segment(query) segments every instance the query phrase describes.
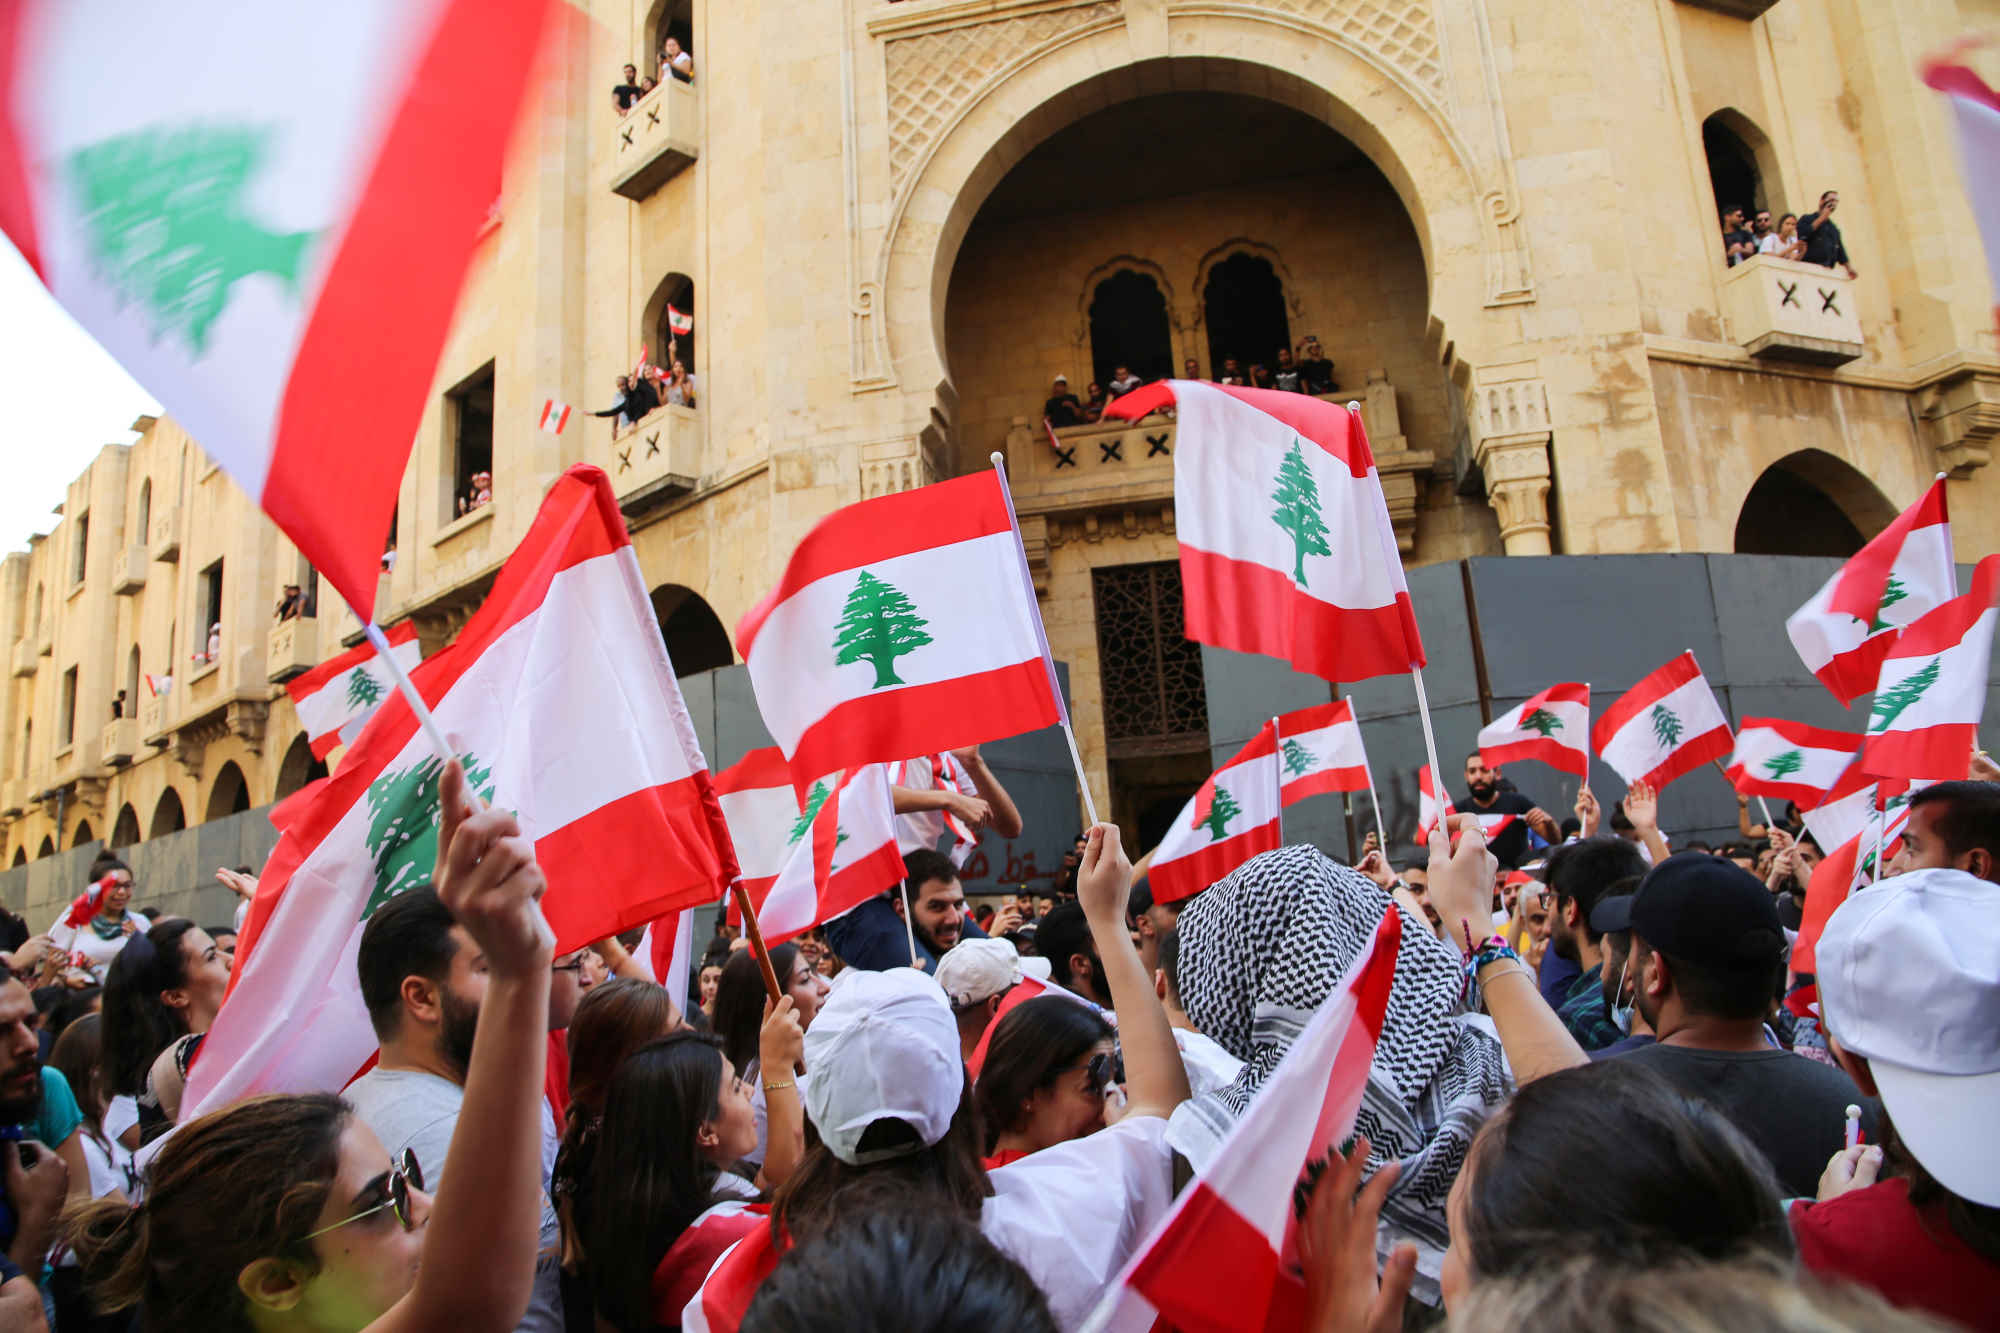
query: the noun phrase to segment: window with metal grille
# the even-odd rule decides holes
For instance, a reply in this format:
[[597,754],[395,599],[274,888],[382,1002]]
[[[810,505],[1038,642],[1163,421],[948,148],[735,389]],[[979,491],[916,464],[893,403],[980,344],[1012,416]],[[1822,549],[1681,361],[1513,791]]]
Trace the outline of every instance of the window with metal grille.
[[1209,742],[1205,684],[1199,647],[1185,638],[1182,589],[1177,561],[1100,567],[1091,571],[1108,757],[1116,760],[1206,748]]

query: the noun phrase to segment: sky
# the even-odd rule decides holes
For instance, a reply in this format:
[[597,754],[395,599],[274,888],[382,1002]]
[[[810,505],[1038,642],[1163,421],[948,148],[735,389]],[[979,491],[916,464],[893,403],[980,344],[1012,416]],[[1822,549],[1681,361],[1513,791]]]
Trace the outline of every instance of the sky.
[[10,242],[0,237],[0,403],[6,404],[6,425],[0,430],[5,482],[0,488],[0,553],[23,549],[31,533],[48,533],[59,520],[51,511],[64,499],[68,486],[106,444],[132,442],[131,422],[140,414],[159,414],[159,402],[144,390],[54,301]]

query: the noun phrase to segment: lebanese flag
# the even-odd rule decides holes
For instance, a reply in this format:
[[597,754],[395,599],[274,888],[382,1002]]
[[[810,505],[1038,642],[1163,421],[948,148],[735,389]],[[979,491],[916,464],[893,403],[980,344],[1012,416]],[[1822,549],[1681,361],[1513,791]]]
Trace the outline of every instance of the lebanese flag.
[[1971,591],[1932,610],[1905,629],[1882,663],[1862,754],[1862,768],[1877,776],[1912,777],[1962,770],[1973,747],[1985,703],[2000,576],[2000,554],[1984,558],[1974,570]]
[[1862,743],[1862,736],[1773,718],[1744,717],[1735,738],[1735,749],[1724,772],[1739,793],[1795,801],[1803,812],[1820,804],[1847,774]]
[[143,678],[151,696],[157,698],[169,692],[172,687],[172,675],[156,676],[151,673],[146,673]]
[[[373,616],[380,553],[472,248],[502,182],[502,164],[541,29],[547,0],[355,0],[333,5],[248,5],[216,0],[136,7],[110,0],[16,0],[0,10],[0,226],[61,304],[203,445],[365,620]],[[106,95],[105,69],[172,71],[147,82],[144,97]],[[369,404],[363,429],[349,409],[360,393]]]
[[[745,883],[766,944],[778,944],[842,914],[903,879],[906,870],[895,839],[893,797],[886,767],[871,765],[813,784],[803,808],[788,822],[788,854],[778,875],[761,893]],[[729,920],[740,925],[740,913],[732,895]]]
[[1367,790],[1370,784],[1367,758],[1350,700],[1344,699],[1284,714],[1277,719],[1278,757],[1282,781],[1281,800],[1286,807],[1310,796],[1335,792]]
[[571,412],[570,405],[551,399],[545,401],[538,423],[539,429],[553,435],[560,435],[564,429]]
[[1794,941],[1790,959],[1790,970],[1795,973],[1814,973],[1816,969],[1816,944],[1833,912],[1850,894],[1858,875],[1862,836],[1858,834],[1848,838],[1823,856],[1808,881],[1806,900],[1802,910],[1800,928]]
[[692,333],[694,328],[694,320],[692,315],[681,311],[669,302],[667,307],[669,330],[673,335],[687,335]]
[[769,892],[794,847],[794,826],[800,819],[801,807],[781,752],[775,747],[763,747],[749,752],[736,764],[714,776],[715,786],[734,846],[742,881],[754,900]]
[[1521,759],[1537,760],[1584,778],[1588,774],[1589,686],[1583,683],[1562,683],[1547,688],[1501,716],[1478,732],[1477,743],[1486,763],[1496,765]]
[[800,794],[825,774],[1018,735],[1066,721],[1011,505],[998,472],[988,471],[846,506],[819,522],[793,552],[778,586],[738,624],[737,636],[765,723],[786,757]]
[[1318,1008],[1212,1157],[1137,1251],[1083,1326],[1090,1333],[1140,1333],[1165,1326],[1186,1333],[1234,1333],[1305,1328],[1305,1289],[1298,1256],[1298,1201],[1330,1159],[1352,1137],[1389,1001],[1401,933],[1400,913],[1393,905],[1385,911],[1370,946]]
[[[376,661],[378,655],[373,645],[366,642],[285,683],[307,737],[314,757],[323,760],[337,747],[352,744],[382,701],[395,692],[394,677]],[[393,655],[408,674],[424,660],[414,622],[406,620],[385,633]]]
[[[465,764],[473,791],[514,810],[548,881],[542,906],[561,954],[688,906],[714,901],[738,874],[730,839],[610,484],[601,469],[578,465],[559,478],[483,604],[451,648],[421,668],[414,681]],[[253,900],[227,996],[188,1082],[189,1115],[258,1092],[337,1091],[361,1069],[376,1047],[355,975],[355,954],[364,922],[383,901],[429,880],[435,858],[438,761],[400,694],[389,698],[310,805],[291,814]]]
[[1920,500],[1849,560],[1812,598],[1786,621],[1787,633],[1805,665],[1845,705],[1874,688],[1881,663],[1895,641],[1897,631],[1956,596],[1957,588],[1943,478],[1939,478]]
[[1806,827],[1823,852],[1829,852],[1864,831],[1876,808],[1876,781],[1862,769],[1858,751],[1819,802],[1810,808],[1802,807],[1801,815]]
[[1629,784],[1644,780],[1659,790],[1699,765],[1728,755],[1733,745],[1729,723],[1690,651],[1682,653],[1636,684],[1597,721],[1591,736],[1598,755]]
[[1374,459],[1358,414],[1313,397],[1277,391],[1168,379],[1145,386],[1108,404],[1104,416],[1134,420],[1171,405],[1176,407],[1175,511],[1188,637],[1203,643],[1290,660],[1299,670],[1340,683],[1409,672],[1426,660]]
[[116,871],[107,873],[91,885],[71,903],[60,924],[75,930],[83,928],[97,914],[105,896],[115,880]]
[[1013,985],[1005,994],[966,1064],[969,1073],[976,1081],[983,1066],[991,1037],[1000,1020],[1027,1000],[1050,994],[1068,996],[1082,1002],[1082,998],[1050,981],[1044,981],[1034,977],[1023,976],[1022,980]]
[[1926,61],[1922,69],[1925,84],[1948,97],[1957,120],[1965,188],[1983,239],[1992,287],[2000,300],[2000,94],[1996,94],[1976,72],[1950,58],[1970,44],[1963,44],[1946,55]]
[[1416,841],[1419,846],[1427,845],[1430,834],[1442,818],[1457,813],[1449,795],[1437,782],[1428,764],[1419,767],[1419,815]]
[[1174,821],[1154,852],[1148,878],[1156,902],[1175,903],[1205,889],[1251,858],[1281,846],[1280,827],[1279,767],[1274,728],[1268,722],[1240,751],[1205,781]]

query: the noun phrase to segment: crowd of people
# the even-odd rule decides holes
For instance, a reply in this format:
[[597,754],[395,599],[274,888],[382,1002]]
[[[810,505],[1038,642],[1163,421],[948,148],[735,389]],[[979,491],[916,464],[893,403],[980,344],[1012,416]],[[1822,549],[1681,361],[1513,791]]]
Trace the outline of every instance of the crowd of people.
[[624,116],[635,105],[667,79],[691,84],[694,77],[693,57],[677,37],[669,35],[663,41],[655,69],[642,77],[636,65],[628,64],[622,67],[621,80],[612,90],[612,102],[619,115]]
[[[940,817],[1020,833],[1019,810],[972,750],[957,756],[976,792],[894,788],[911,839],[905,884],[766,952],[724,919],[677,994],[653,980],[629,935],[556,957],[534,918],[542,873],[512,814],[471,808],[456,764],[445,770],[436,881],[393,897],[366,921],[352,967],[380,1048],[369,1070],[340,1092],[257,1097],[184,1121],[180,1095],[233,967],[235,929],[140,915],[130,868],[108,855],[53,929],[0,921],[0,1105],[17,1147],[0,1159],[0,1329],[506,1330],[1081,1329],[1191,1176],[1209,1163],[1394,902],[1405,924],[1356,1135],[1303,1173],[1294,1196],[1302,1302],[1272,1328],[2000,1328],[2000,1172],[1983,1132],[2000,1099],[2000,775],[1979,755],[1967,779],[1920,790],[1888,879],[1854,895],[1825,923],[1812,976],[1790,970],[1790,941],[1818,851],[1792,811],[1720,848],[1670,845],[1656,792],[1636,784],[1606,817],[1586,786],[1561,823],[1474,751],[1457,810],[1398,871],[1372,837],[1353,867],[1299,844],[1256,857],[1188,900],[1161,903],[1111,825],[1089,829],[1043,891],[968,905]],[[1480,816],[1514,815],[1488,842]],[[217,877],[247,895],[247,870]]]
[[1857,276],[1844,248],[1839,227],[1832,220],[1840,199],[1837,191],[1829,190],[1821,196],[1816,211],[1803,216],[1787,212],[1779,214],[1774,224],[1772,210],[1757,208],[1746,223],[1746,208],[1734,204],[1721,211],[1722,242],[1727,264],[1732,267],[1759,255],[1806,262],[1829,268],[1841,266],[1850,278]]
[[697,405],[698,380],[680,358],[673,357],[666,368],[644,366],[634,374],[617,376],[615,382],[616,398],[607,409],[591,412],[592,417],[613,418],[612,435],[614,442],[622,432],[630,430],[663,404],[693,408]]
[[[1280,347],[1268,367],[1259,361],[1245,368],[1236,356],[1224,356],[1211,377],[1202,375],[1196,358],[1185,359],[1181,379],[1316,395],[1338,392],[1333,364],[1316,336],[1307,336],[1295,349]],[[1072,392],[1066,375],[1057,374],[1043,409],[1044,421],[1052,430],[1097,423],[1109,402],[1149,382],[1121,362],[1107,382],[1090,381],[1083,398]]]

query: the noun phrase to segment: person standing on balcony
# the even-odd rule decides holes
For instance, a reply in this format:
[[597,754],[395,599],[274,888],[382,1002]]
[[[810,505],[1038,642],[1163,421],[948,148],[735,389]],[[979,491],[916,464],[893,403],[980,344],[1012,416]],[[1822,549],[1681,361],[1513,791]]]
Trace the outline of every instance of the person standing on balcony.
[[1727,265],[1733,267],[1756,253],[1757,240],[1745,223],[1743,208],[1739,206],[1730,206],[1723,210],[1721,221],[1722,235]]
[[1798,237],[1798,215],[1787,213],[1780,217],[1776,227],[1763,237],[1759,245],[1759,253],[1783,259],[1796,260],[1802,256],[1805,247]]
[[1052,384],[1051,394],[1045,402],[1044,411],[1045,420],[1054,428],[1059,429],[1075,426],[1083,423],[1083,410],[1081,402],[1070,390],[1066,375],[1057,375]]
[[682,360],[674,359],[665,383],[664,400],[667,404],[692,408],[696,406],[698,383],[697,376],[688,370]]
[[1858,276],[1845,251],[1840,231],[1831,218],[1839,203],[1837,190],[1828,190],[1821,196],[1818,211],[1799,223],[1799,234],[1806,245],[1802,257],[1806,262],[1830,268],[1839,264],[1851,279]]
[[640,85],[635,65],[628,64],[623,67],[623,81],[613,89],[613,104],[621,116],[627,113],[630,109],[645,93]]
[[671,77],[685,83],[692,83],[694,68],[691,54],[683,49],[677,38],[670,36],[665,39],[660,55],[660,76],[662,80]]
[[1132,372],[1128,366],[1121,364],[1116,367],[1116,373],[1108,385],[1111,396],[1120,396],[1133,391],[1142,386],[1144,380]]
[[281,622],[298,618],[303,614],[304,600],[300,585],[288,582],[283,588],[282,596],[276,608],[275,619]]
[[1317,335],[1308,335],[1300,345],[1299,369],[1303,380],[1303,391],[1313,396],[1337,391],[1334,363],[1326,357]]

